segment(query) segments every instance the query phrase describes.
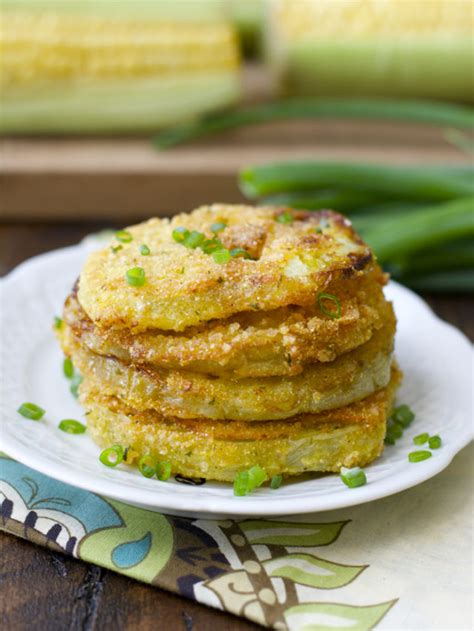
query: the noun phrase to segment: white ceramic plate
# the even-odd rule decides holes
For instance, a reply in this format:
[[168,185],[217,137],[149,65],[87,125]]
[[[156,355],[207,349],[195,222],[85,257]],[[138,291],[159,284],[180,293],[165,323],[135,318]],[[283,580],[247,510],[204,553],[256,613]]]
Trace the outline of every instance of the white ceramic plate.
[[[61,314],[63,300],[77,277],[88,252],[99,243],[89,238],[85,243],[39,256],[21,265],[1,282],[0,423],[0,449],[21,462],[45,474],[76,486],[129,503],[168,513],[207,516],[272,516],[314,512],[344,507],[366,502],[393,494],[420,483],[444,469],[458,451],[470,441],[473,435],[472,416],[472,346],[458,330],[437,318],[423,301],[411,291],[392,282],[386,292],[394,303],[399,323],[396,344],[396,355],[406,376],[397,400],[408,403],[416,413],[416,420],[395,446],[387,447],[382,457],[366,469],[368,485],[355,489],[347,489],[337,475],[316,476],[285,484],[275,492],[265,487],[246,497],[234,497],[230,485],[207,482],[200,486],[146,479],[130,467],[106,468],[98,460],[99,448],[85,435],[68,435],[57,429],[58,422],[65,418],[85,419],[82,410],[70,393],[67,382],[62,373],[62,357],[51,328],[54,314]],[[408,463],[407,454],[414,449],[411,438],[422,432],[442,435],[443,445],[429,460],[414,464]],[[25,419],[15,411],[25,401],[35,402],[48,412],[40,423]]]

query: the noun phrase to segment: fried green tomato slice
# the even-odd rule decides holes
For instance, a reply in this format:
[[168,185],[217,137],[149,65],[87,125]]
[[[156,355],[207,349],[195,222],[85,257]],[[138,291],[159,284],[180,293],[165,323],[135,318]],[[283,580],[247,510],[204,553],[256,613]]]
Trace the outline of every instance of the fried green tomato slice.
[[[127,229],[127,242],[121,242],[121,249],[107,247],[90,255],[80,276],[78,295],[80,303],[91,320],[105,329],[125,329],[135,333],[152,329],[179,331],[216,319],[225,319],[244,311],[267,311],[290,305],[312,307],[318,294],[338,278],[345,279],[367,267],[372,259],[372,253],[354,231],[347,219],[331,211],[307,212],[274,207],[261,207],[214,205],[168,219],[153,219]],[[243,256],[215,257],[196,245],[202,237],[197,236],[190,248],[173,239],[173,232],[179,228],[195,231],[210,241],[215,236],[211,229],[216,223],[225,226],[217,235],[226,251],[245,252]],[[130,284],[126,271],[141,269],[139,286]],[[140,244],[146,244],[151,254],[143,257],[140,252]]]
[[391,307],[385,300],[382,287],[386,277],[377,265],[369,273],[359,275],[343,283],[334,283],[326,290],[338,298],[341,308],[341,316],[335,319],[322,312],[316,300],[312,308],[289,306],[266,312],[243,312],[225,320],[214,320],[199,327],[191,327],[180,333],[151,330],[141,333],[133,334],[125,330],[105,330],[95,324],[81,308],[75,290],[67,299],[62,317],[81,344],[96,354],[113,356],[127,363],[177,370],[181,369],[218,376],[250,377],[289,376],[300,374],[308,363],[333,361],[336,357],[365,343],[390,315]]
[[233,378],[217,377],[186,371],[155,369],[142,366],[128,365],[114,358],[95,354],[80,345],[69,327],[65,324],[59,333],[64,352],[72,358],[74,365],[82,375],[91,379],[104,394],[117,396],[133,408],[139,410],[153,409],[166,416],[225,420],[260,421],[289,418],[298,414],[318,412],[343,406],[361,399],[386,386],[389,380],[395,328],[395,319],[392,311],[384,326],[374,334],[370,340],[356,349],[340,356],[333,362],[308,365],[302,373],[292,377]]
[[189,477],[203,477],[210,480],[233,481],[237,473],[257,464],[264,468],[269,476],[280,474],[295,475],[307,472],[339,471],[341,467],[365,466],[379,456],[383,450],[387,421],[401,376],[397,368],[393,366],[390,383],[385,388],[356,403],[320,414],[299,416],[285,421],[269,421],[262,423],[249,423],[165,418],[155,411],[138,412],[115,397],[105,397],[101,390],[94,389],[86,379],[81,388],[81,401],[87,411],[88,433],[102,447],[118,444],[128,447],[127,463],[144,455],[151,455],[157,460],[165,460],[171,464],[173,473]]

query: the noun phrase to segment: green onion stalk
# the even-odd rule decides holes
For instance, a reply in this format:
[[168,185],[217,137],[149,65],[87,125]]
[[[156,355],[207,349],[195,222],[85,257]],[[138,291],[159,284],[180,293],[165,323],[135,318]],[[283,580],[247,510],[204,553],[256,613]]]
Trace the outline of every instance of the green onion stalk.
[[[396,259],[391,261],[390,266],[397,275],[425,276],[430,274],[436,270],[443,270],[448,272],[455,271],[461,271],[465,269],[474,269],[474,239],[463,239],[453,241],[434,247],[430,247],[416,252],[416,256],[401,256]],[[361,234],[365,231],[361,229]]]
[[385,99],[308,98],[283,100],[233,109],[202,117],[197,120],[170,127],[154,137],[152,141],[156,148],[164,149],[180,144],[246,126],[282,120],[324,119],[331,118],[403,121],[439,125],[451,128],[474,129],[474,110],[468,106],[427,100]]
[[468,269],[445,271],[438,271],[430,274],[414,275],[407,275],[399,277],[399,281],[417,291],[424,292],[466,293],[474,294],[474,267]]
[[[474,238],[474,196],[452,200],[445,203],[421,209],[399,216],[380,217],[369,226],[359,227],[364,238],[374,250],[381,264],[394,260],[396,261],[413,255],[420,250],[426,252],[427,248],[438,246],[463,238]],[[358,228],[357,219],[354,226]]]
[[246,168],[241,171],[239,181],[242,192],[251,199],[283,193],[333,189],[375,194],[383,199],[389,196],[396,199],[408,199],[412,201],[444,201],[474,195],[474,166],[459,165],[446,167],[405,166],[305,160],[265,164]]

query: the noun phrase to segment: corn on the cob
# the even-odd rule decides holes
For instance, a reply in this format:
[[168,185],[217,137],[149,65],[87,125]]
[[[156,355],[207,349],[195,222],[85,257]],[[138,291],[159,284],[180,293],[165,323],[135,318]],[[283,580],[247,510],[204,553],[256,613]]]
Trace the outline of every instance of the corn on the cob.
[[472,101],[474,97],[474,62],[472,48],[474,5],[472,0],[299,0],[275,0],[269,3],[269,16],[266,35],[266,49],[284,91],[294,94],[344,96],[360,95],[383,96],[407,96]]
[[[162,19],[157,12],[148,11],[147,18],[133,17],[122,8],[120,14],[104,15],[105,2],[71,3],[69,10],[57,9],[55,3],[39,1],[32,8],[30,3],[8,2],[3,14],[0,34],[2,118],[0,129],[9,132],[37,132],[128,131],[154,128],[234,102],[239,93],[238,52],[234,32],[227,22],[208,17],[202,21]],[[136,8],[143,2],[117,3]],[[167,7],[166,3],[158,2],[156,6]]]

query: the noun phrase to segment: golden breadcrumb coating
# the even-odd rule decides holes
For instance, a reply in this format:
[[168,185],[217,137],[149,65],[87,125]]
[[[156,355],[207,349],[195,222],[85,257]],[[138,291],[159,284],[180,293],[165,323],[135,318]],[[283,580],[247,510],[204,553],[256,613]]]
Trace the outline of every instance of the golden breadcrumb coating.
[[383,327],[375,332],[369,341],[350,352],[342,355],[332,362],[308,365],[302,373],[293,377],[232,378],[218,377],[187,371],[166,370],[126,364],[114,358],[97,355],[82,347],[68,325],[64,324],[60,333],[61,342],[64,352],[72,358],[74,364],[83,375],[91,379],[105,394],[118,396],[136,410],[154,409],[164,415],[182,418],[197,418],[260,421],[288,418],[300,413],[314,413],[343,406],[361,399],[386,386],[389,380],[395,328],[395,318],[392,310]]
[[282,421],[251,423],[164,418],[155,411],[138,412],[114,397],[106,397],[86,380],[81,387],[81,402],[87,410],[87,424],[89,435],[102,447],[119,444],[129,449],[127,463],[145,454],[170,462],[174,474],[192,477],[202,477],[213,480],[232,481],[237,473],[257,464],[264,468],[269,476],[280,474],[296,475],[306,472],[339,471],[341,467],[365,466],[379,456],[383,450],[387,419],[391,411],[395,393],[402,375],[394,365],[391,379],[387,387],[358,402],[345,407],[314,415],[305,415]]
[[[371,251],[353,230],[349,221],[340,215],[329,211],[313,212],[293,211],[293,223],[279,223],[278,218],[287,208],[214,205],[168,219],[153,219],[127,229],[134,239],[115,252],[109,246],[90,255],[80,276],[78,295],[80,304],[91,319],[103,328],[124,329],[134,333],[154,329],[181,331],[214,319],[224,319],[244,311],[271,310],[290,305],[312,307],[319,292],[339,279],[342,283],[352,276],[363,272],[372,260]],[[175,228],[183,227],[205,233],[208,238],[212,238],[211,225],[221,221],[227,226],[218,236],[228,248],[242,247],[255,259],[235,258],[224,264],[216,263],[211,255],[204,253],[200,248],[190,249],[174,241],[172,233]],[[135,287],[128,285],[125,276],[127,270],[138,266],[144,268],[146,279],[144,286]],[[141,256],[139,248],[142,243],[150,248],[150,256]]]
[[[102,329],[91,320],[80,306],[75,290],[67,299],[63,316],[81,345],[98,354],[113,356],[127,363],[172,369],[182,369],[219,376],[239,377],[291,376],[301,373],[308,363],[328,362],[368,341],[374,332],[381,328],[391,308],[385,299],[382,288],[385,276],[377,265],[370,273],[358,276],[337,288],[341,309],[341,318],[333,319],[322,312],[316,301],[312,308],[289,306],[266,312],[243,312],[225,320],[214,320],[199,327],[191,327],[180,333],[151,330],[135,335],[126,330]],[[330,286],[327,291],[334,292]]]

